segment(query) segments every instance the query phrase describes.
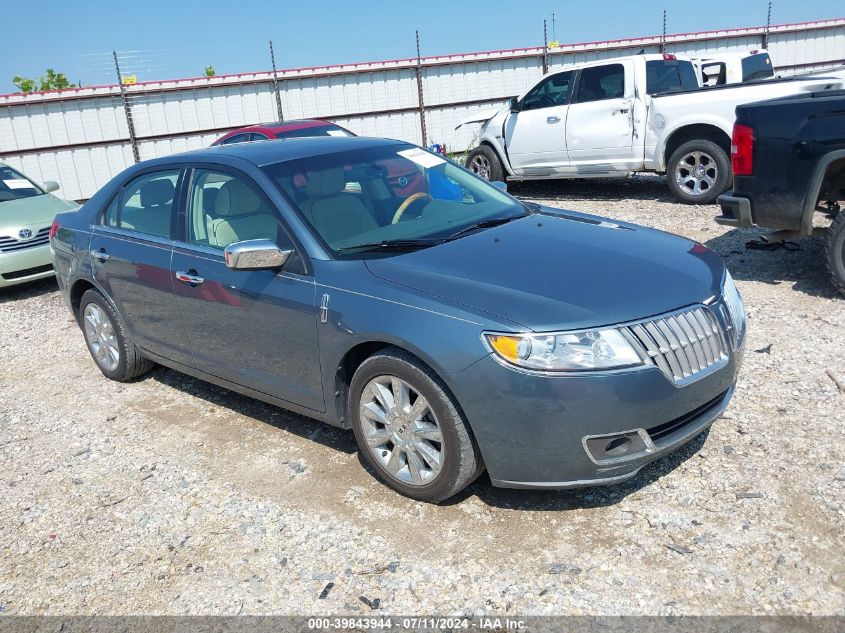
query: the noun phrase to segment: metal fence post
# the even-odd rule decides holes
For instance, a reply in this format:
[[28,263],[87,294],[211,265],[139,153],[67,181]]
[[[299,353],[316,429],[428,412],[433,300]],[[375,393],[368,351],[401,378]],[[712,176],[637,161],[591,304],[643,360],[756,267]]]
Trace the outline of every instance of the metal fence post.
[[772,7],[772,2],[768,2],[768,7],[767,20],[766,27],[764,33],[762,37],[762,49],[768,49],[769,39],[769,34],[771,21]]
[[422,80],[423,80],[422,72],[419,37],[419,31],[416,31],[416,49],[417,53],[416,74],[416,78],[418,90],[418,102],[422,140],[421,145],[425,147],[427,144],[427,135],[425,117],[425,112],[423,86]]
[[284,120],[277,75],[272,39],[269,43],[271,59],[273,87],[276,101],[279,122]]
[[660,52],[665,54],[665,44],[667,25],[667,12],[664,8],[663,13],[663,25],[661,38],[660,45]]
[[544,75],[548,73],[549,64],[548,63],[548,49],[547,26],[547,20],[544,19],[543,24],[543,34],[544,39],[542,61],[542,70]]
[[129,138],[132,148],[135,163],[140,162],[140,157],[138,144],[135,131],[131,108],[126,90],[121,73],[118,58],[115,50],[113,53],[113,57],[123,104],[124,111],[129,133]]

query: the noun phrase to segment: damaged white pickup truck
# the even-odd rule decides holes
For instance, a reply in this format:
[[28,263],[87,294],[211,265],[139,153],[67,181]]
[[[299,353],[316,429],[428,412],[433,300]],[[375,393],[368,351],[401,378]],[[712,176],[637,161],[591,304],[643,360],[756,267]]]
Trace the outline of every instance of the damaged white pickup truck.
[[821,76],[767,80],[742,84],[700,88],[692,62],[671,55],[645,54],[575,65],[544,76],[521,96],[512,98],[507,108],[478,114],[463,121],[460,125],[482,121],[479,146],[468,155],[466,165],[472,171],[490,181],[624,176],[632,172],[665,172],[670,190],[682,202],[693,204],[711,203],[731,185],[731,135],[737,105],[795,94],[843,87],[843,78]]

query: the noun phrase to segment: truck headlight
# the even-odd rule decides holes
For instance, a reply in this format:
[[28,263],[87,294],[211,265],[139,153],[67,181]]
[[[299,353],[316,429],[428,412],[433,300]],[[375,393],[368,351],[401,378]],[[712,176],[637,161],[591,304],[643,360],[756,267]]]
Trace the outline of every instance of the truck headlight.
[[531,370],[556,372],[613,369],[643,365],[643,360],[628,340],[615,328],[589,331],[534,334],[507,334],[485,333],[484,337],[492,351],[503,360],[516,366]]

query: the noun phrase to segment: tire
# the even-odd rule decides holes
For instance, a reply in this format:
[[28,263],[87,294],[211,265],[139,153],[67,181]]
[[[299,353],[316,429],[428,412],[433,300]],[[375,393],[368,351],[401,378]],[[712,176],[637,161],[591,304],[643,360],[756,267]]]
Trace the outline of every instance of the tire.
[[504,181],[504,172],[502,164],[497,154],[490,146],[485,145],[481,145],[471,151],[467,157],[465,165],[467,169],[484,179],[488,181]]
[[97,290],[88,290],[82,296],[79,309],[79,321],[88,349],[98,367],[107,378],[121,382],[132,380],[150,371],[155,363],[143,357],[128,335],[126,327],[121,317],[108,301]]
[[827,246],[826,251],[828,268],[831,276],[831,281],[834,286],[841,294],[845,295],[845,211],[839,211],[835,217],[827,232]]
[[[387,348],[365,360],[356,371],[351,381],[348,404],[353,431],[362,456],[383,482],[405,496],[422,501],[438,503],[460,492],[483,472],[483,462],[466,420],[444,384],[431,370],[410,354],[396,348]],[[404,397],[406,416],[391,416],[395,384],[394,380],[409,387]],[[423,397],[429,408],[421,409],[422,415],[408,416],[407,412],[420,402]],[[383,413],[384,424],[375,421],[379,416],[370,414],[362,415],[363,410],[374,411],[372,404]],[[380,389],[381,400],[376,396],[377,383],[389,391],[390,398]],[[433,464],[439,462],[437,469]]]
[[668,160],[666,170],[667,183],[672,194],[684,204],[710,204],[730,187],[732,180],[730,160],[726,152],[717,144],[708,140],[692,140],[683,144],[674,151]]

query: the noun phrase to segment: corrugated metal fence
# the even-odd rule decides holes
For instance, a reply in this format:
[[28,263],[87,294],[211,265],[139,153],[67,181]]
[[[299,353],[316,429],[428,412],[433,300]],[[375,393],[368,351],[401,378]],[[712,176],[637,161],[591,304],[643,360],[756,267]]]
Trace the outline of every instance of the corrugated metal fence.
[[[112,85],[24,95],[0,95],[0,158],[37,180],[56,180],[62,185],[62,195],[71,199],[85,199],[134,161],[119,85]],[[140,83],[126,87],[141,160],[206,146],[225,132],[238,127],[279,119],[271,72]],[[328,118],[362,135],[385,136],[422,144],[416,67],[417,59],[397,60],[277,71],[284,118]],[[451,152],[472,146],[477,125],[454,130],[458,122],[477,110],[494,108],[523,91],[542,75],[544,50],[540,47],[421,58],[421,76],[428,142],[444,143]],[[772,26],[767,35],[764,27],[670,35],[665,40],[666,52],[694,54],[760,49],[766,36],[771,57],[781,75],[845,63],[845,18],[811,23]],[[661,37],[642,38],[567,45],[548,50],[549,71],[572,63],[646,52],[659,52]]]

